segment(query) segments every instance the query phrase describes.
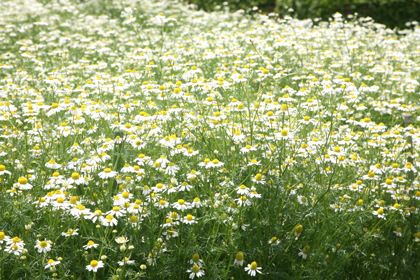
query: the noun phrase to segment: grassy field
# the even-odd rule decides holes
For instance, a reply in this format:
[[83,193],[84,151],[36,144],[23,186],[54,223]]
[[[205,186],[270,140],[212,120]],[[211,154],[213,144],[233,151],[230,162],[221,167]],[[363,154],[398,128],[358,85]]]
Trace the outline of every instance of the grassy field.
[[402,32],[390,30],[368,18],[333,16],[330,22],[302,21],[270,14],[233,12],[222,7],[218,12],[207,13],[173,1],[88,1],[4,0],[0,7],[0,279],[294,279],[420,279],[419,176],[419,119],[420,29],[415,22]]

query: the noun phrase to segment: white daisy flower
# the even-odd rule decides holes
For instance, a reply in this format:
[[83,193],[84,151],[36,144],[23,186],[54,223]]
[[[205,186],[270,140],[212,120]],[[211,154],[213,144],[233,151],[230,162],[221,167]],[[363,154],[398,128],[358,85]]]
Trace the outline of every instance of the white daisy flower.
[[33,188],[33,186],[31,184],[27,183],[27,178],[23,177],[22,177],[18,179],[18,183],[16,185],[15,183],[15,188],[22,190],[29,190]]
[[104,171],[99,173],[98,176],[103,179],[111,178],[116,177],[118,173],[115,171],[113,171],[109,168],[105,168]]
[[257,263],[256,262],[252,262],[250,265],[249,263],[247,267],[245,267],[245,271],[247,271],[249,275],[254,277],[255,275],[256,277],[257,273],[261,273],[260,274],[263,272],[259,271],[263,268],[261,267],[257,267]]
[[104,267],[104,265],[103,261],[92,260],[88,266],[86,266],[86,269],[89,271],[97,272],[98,269]]
[[182,199],[179,199],[178,201],[172,204],[172,207],[176,208],[178,210],[183,211],[190,208],[190,203],[187,202]]
[[193,216],[191,214],[187,214],[189,215],[186,215],[182,221],[185,224],[191,224],[189,225],[195,224],[197,223],[197,219]]
[[201,277],[205,275],[205,272],[197,265],[195,265],[191,268],[193,269],[187,270],[188,274],[190,271],[191,273],[189,277],[190,279],[194,279],[196,277]]
[[110,214],[109,214],[104,218],[105,217],[101,217],[101,221],[102,225],[107,226],[113,226],[118,224],[118,220],[114,218],[114,216]]
[[56,261],[53,259],[49,259],[48,263],[47,264],[47,265],[43,268],[48,269],[52,267],[54,267],[59,264],[60,264],[60,261]]
[[97,244],[90,240],[87,244],[82,247],[86,250],[92,248],[96,248],[100,245],[98,244]]
[[52,241],[45,241],[47,240],[41,241],[37,240],[36,243],[35,247],[38,251],[40,253],[45,253],[51,250],[51,246],[50,242]]
[[131,265],[135,264],[135,261],[133,260],[129,260],[126,256],[123,260],[118,262],[119,265],[122,266],[126,264]]
[[70,229],[66,232],[62,232],[62,236],[68,237],[71,236],[78,235],[78,229],[72,230],[74,229]]
[[124,236],[120,236],[122,237],[118,237],[114,240],[119,244],[125,244],[130,240],[128,239]]
[[305,246],[302,250],[300,249],[299,249],[300,251],[298,255],[301,256],[302,256],[303,259],[306,259],[309,253],[310,246],[309,248],[309,246]]
[[236,255],[236,257],[234,261],[234,265],[243,266],[244,260],[244,256],[242,252],[238,252]]

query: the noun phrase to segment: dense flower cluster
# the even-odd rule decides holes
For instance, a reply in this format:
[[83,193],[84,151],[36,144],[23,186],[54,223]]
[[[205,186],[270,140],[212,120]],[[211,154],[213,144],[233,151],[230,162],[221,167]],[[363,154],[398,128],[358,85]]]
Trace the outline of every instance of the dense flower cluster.
[[[355,250],[369,255],[373,252],[358,247],[369,234],[379,234],[381,225],[390,227],[395,234],[392,238],[405,238],[404,246],[420,240],[420,234],[409,224],[417,219],[420,194],[418,150],[420,142],[419,122],[420,29],[415,27],[397,33],[367,18],[348,18],[336,13],[330,22],[303,21],[271,14],[244,15],[243,11],[206,13],[185,5],[166,1],[109,1],[101,15],[96,14],[97,1],[53,1],[45,3],[21,0],[5,2],[0,8],[0,136],[1,215],[0,220],[0,261],[33,263],[35,276],[48,269],[58,277],[87,274],[146,276],[153,280],[166,275],[179,278],[212,277],[222,269],[223,275],[270,274],[288,253],[298,262],[307,260],[321,248],[314,235],[323,236],[325,228],[331,228],[322,253],[346,254]],[[351,243],[335,245],[335,231],[351,235]],[[363,220],[357,229],[342,230],[347,224],[356,223],[357,217]],[[336,219],[333,225],[318,219]]]

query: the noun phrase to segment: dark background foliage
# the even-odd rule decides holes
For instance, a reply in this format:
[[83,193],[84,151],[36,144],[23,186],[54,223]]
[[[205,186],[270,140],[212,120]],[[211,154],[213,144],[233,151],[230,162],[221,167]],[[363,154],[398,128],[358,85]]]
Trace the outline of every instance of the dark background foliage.
[[363,17],[369,16],[379,23],[384,24],[390,28],[397,28],[401,29],[405,28],[405,23],[411,21],[420,21],[420,0],[216,0],[212,1],[206,0],[189,0],[189,2],[198,6],[198,8],[208,11],[214,9],[218,6],[224,7],[223,3],[226,2],[229,9],[242,9],[249,11],[252,7],[257,6],[263,12],[275,12],[282,16],[289,14],[288,9],[292,8],[298,19],[315,18],[322,18],[322,20],[328,20],[335,12],[339,12],[345,15],[357,13]]

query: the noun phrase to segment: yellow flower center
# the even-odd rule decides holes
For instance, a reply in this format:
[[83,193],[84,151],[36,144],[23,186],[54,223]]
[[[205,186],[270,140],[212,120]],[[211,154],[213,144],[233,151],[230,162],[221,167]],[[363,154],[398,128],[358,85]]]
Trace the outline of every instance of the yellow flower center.
[[77,209],[80,210],[85,210],[86,209],[85,206],[84,206],[80,204],[78,206],[77,204]]
[[198,265],[194,265],[192,269],[193,274],[194,273],[198,273],[199,271],[199,266]]
[[27,184],[27,179],[24,177],[22,177],[18,179],[18,183],[23,185],[26,184]]
[[244,257],[243,253],[242,252],[238,252],[236,256],[236,260],[239,261],[243,261]]

